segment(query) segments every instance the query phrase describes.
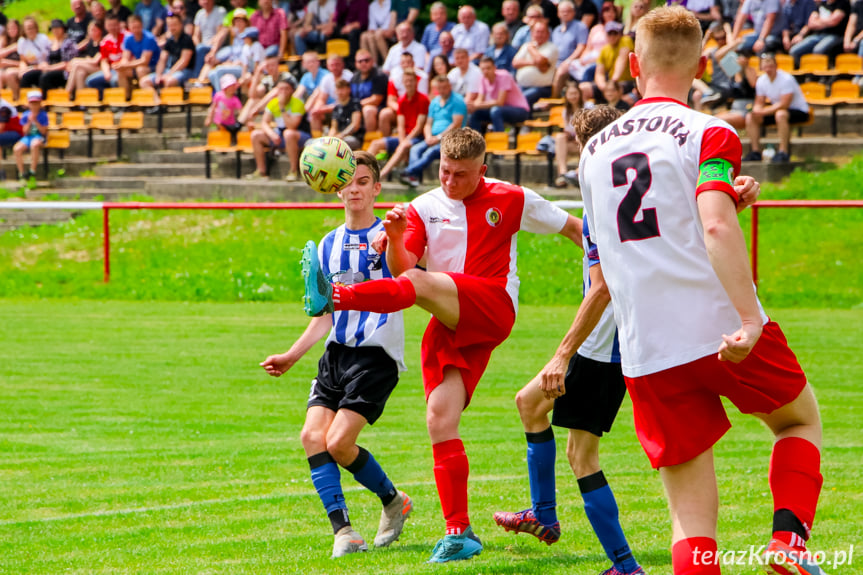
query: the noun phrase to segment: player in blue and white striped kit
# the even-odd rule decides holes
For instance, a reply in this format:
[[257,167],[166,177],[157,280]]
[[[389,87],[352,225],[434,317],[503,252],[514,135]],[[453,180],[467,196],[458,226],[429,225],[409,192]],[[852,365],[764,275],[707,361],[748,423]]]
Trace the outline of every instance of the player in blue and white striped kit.
[[[327,334],[326,350],[320,360],[317,377],[313,380],[301,439],[310,465],[312,480],[329,517],[335,534],[333,557],[368,549],[361,535],[352,528],[341,485],[339,466],[349,471],[358,482],[380,497],[383,507],[378,532],[374,541],[376,547],[386,546],[397,540],[412,509],[412,500],[404,492],[397,490],[372,455],[356,443],[357,437],[366,424],[373,424],[382,414],[386,401],[398,382],[399,372],[404,370],[404,332],[402,312],[386,314],[354,311],[338,311],[311,319],[306,330],[286,353],[268,357],[261,365],[270,375],[279,376],[289,370],[310,348]],[[376,252],[370,244],[384,226],[373,210],[374,201],[380,192],[379,169],[375,158],[366,152],[355,152],[357,167],[353,180],[338,193],[345,205],[345,224],[328,233],[320,244],[318,255],[325,274],[332,274],[335,282],[349,285],[372,279],[391,278],[384,255]]]

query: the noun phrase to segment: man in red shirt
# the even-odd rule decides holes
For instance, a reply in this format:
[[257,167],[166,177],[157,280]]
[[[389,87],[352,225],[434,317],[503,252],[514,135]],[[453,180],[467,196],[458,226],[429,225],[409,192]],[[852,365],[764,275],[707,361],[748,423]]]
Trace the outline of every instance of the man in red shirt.
[[122,59],[122,45],[125,37],[120,24],[119,16],[110,12],[106,15],[105,22],[106,34],[100,44],[100,70],[88,76],[86,83],[87,87],[99,89],[101,93],[106,87],[118,87],[118,74],[114,66]]
[[[435,478],[446,524],[446,535],[435,547],[430,562],[436,563],[470,558],[482,552],[482,545],[470,526],[467,504],[468,461],[459,432],[460,419],[486,367],[492,351],[507,338],[515,321],[519,282],[516,272],[516,237],[519,229],[539,233],[559,233],[580,246],[581,222],[527,188],[485,178],[485,141],[479,133],[466,127],[447,132],[441,140],[440,187],[388,212],[384,224],[386,231],[386,259],[395,279],[375,280],[349,286],[330,285],[323,275],[314,242],[309,242],[304,251],[303,267],[306,286],[306,313],[312,316],[343,309],[389,313],[417,305],[433,314],[422,341],[422,367],[427,406],[427,424],[433,449]],[[428,272],[416,267],[417,262],[425,255]]]
[[397,135],[392,137],[386,137],[373,141],[369,149],[373,155],[390,155],[389,159],[381,171],[381,178],[386,178],[400,162],[408,157],[411,146],[422,140],[425,122],[428,115],[429,101],[427,96],[417,91],[417,78],[412,69],[408,70],[403,79],[406,92],[398,101],[397,130]]

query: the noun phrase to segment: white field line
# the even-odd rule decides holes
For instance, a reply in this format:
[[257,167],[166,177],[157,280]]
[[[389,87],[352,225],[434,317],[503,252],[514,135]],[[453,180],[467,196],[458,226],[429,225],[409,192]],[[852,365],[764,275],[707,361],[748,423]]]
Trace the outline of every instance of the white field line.
[[[122,516],[129,515],[185,509],[215,505],[273,500],[318,496],[314,490],[294,493],[275,493],[229,498],[211,499],[181,503],[121,509],[114,509],[85,512],[31,519],[0,520],[0,527],[30,524],[49,523],[87,518]],[[507,481],[525,479],[526,475],[513,475],[511,476],[481,476],[469,479],[470,483]],[[399,487],[429,486],[434,485],[434,481],[399,482]],[[352,486],[343,489],[344,492],[353,492],[366,490],[361,486]]]

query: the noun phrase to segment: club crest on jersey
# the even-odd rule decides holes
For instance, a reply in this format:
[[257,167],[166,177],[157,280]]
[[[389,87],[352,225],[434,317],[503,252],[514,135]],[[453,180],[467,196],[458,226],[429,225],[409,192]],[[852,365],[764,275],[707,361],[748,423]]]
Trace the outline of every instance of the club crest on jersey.
[[502,219],[502,215],[499,209],[493,207],[487,210],[485,217],[487,222],[490,226],[495,227],[500,224]]

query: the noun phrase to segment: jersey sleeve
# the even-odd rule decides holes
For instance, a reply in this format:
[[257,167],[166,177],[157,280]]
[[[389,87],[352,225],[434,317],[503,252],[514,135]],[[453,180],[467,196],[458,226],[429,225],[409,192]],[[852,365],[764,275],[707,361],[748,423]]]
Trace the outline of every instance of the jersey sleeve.
[[406,249],[415,255],[419,260],[424,254],[427,241],[426,229],[423,220],[413,205],[409,205],[407,212],[407,228],[404,235],[405,245]]
[[702,140],[699,161],[699,177],[696,192],[696,197],[702,192],[710,190],[720,191],[728,194],[737,203],[739,199],[733,187],[733,180],[740,173],[742,149],[739,137],[733,130],[725,126],[714,126],[706,128]]
[[589,230],[589,226],[586,217],[583,221],[583,242],[584,248],[588,261],[588,266],[592,267],[600,262],[597,245],[593,241]]
[[557,233],[562,230],[568,218],[569,214],[528,188],[524,188],[524,206],[522,214],[520,229],[533,233],[548,234]]

